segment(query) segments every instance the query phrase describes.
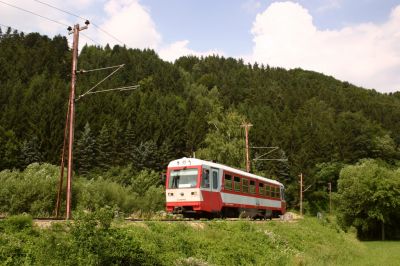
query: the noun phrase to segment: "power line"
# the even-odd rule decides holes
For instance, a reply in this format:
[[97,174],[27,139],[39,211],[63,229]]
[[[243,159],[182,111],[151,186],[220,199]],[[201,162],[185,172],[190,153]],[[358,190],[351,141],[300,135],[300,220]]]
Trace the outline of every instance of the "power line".
[[104,33],[112,38],[118,42],[122,45],[124,45],[126,44],[111,34],[104,30],[98,26],[96,24],[92,23],[93,26]]
[[[57,10],[59,11],[75,17],[83,20],[87,20],[88,19],[84,18],[83,17],[66,10],[60,8],[53,5],[51,5],[42,1],[36,0],[32,0],[34,1],[42,4]],[[119,39],[110,33],[103,29],[97,25],[95,23],[91,22],[92,25],[99,30],[104,33],[118,42],[122,45],[124,45],[124,42]]]
[[[5,29],[11,28],[9,29],[14,30],[18,31],[17,35],[18,34],[23,33],[30,33],[32,32],[28,32],[14,27],[7,25],[1,24],[0,22],[0,28],[3,27],[7,28]],[[14,33],[10,33],[13,35],[14,35]],[[3,31],[3,35],[5,34]]]
[[95,44],[99,45],[100,46],[102,45],[96,41],[88,36],[88,35],[81,33],[81,35],[90,40]]
[[39,14],[23,8],[7,3],[0,0],[0,3],[2,3],[9,6],[22,11],[29,13],[42,18],[58,24],[68,27],[69,25],[63,23],[59,21],[55,20],[52,19]]
[[36,0],[32,0],[34,1],[42,4],[57,10],[70,15],[81,19],[84,20],[86,20],[86,18],[84,18],[71,12],[67,11],[62,9],[49,4],[42,1]]

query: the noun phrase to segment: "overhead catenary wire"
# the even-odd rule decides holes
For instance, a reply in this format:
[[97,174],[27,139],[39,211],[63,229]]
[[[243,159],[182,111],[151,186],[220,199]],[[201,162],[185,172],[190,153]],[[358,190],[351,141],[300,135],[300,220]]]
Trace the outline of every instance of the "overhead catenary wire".
[[115,68],[118,68],[122,66],[124,66],[124,64],[121,65],[118,65],[106,67],[94,69],[88,70],[80,69],[82,70],[77,71],[77,73],[85,73],[104,70]]
[[106,80],[113,75],[123,67],[124,67],[124,64],[120,65],[119,65],[112,67],[108,67],[111,68],[116,68],[116,69],[104,78],[91,88],[89,90],[77,97],[76,101],[77,101],[81,98],[89,94],[90,94],[91,91],[97,87]]
[[[70,15],[83,20],[88,20],[88,19],[78,15],[71,12],[49,4],[39,0],[32,0],[34,1],[47,6],[51,8],[55,9],[66,14]],[[113,35],[91,21],[91,24],[96,28],[105,34],[112,38],[118,42],[122,45],[125,45],[124,42],[119,39]]]
[[86,95],[90,94],[94,94],[98,93],[114,91],[128,91],[132,90],[137,89],[141,86],[139,85],[131,85],[133,86],[117,87],[119,88],[108,89],[97,91],[93,91],[86,93]]

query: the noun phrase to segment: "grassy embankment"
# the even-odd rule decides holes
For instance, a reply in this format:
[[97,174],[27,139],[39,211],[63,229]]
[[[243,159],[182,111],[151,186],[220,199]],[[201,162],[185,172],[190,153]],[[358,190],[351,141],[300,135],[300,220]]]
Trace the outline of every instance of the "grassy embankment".
[[354,265],[373,266],[378,266],[382,265],[387,266],[396,266],[400,265],[400,241],[372,241],[370,242],[363,242],[366,248],[366,251],[365,255],[359,258],[355,261]]
[[123,265],[364,265],[389,265],[388,261],[399,259],[399,245],[395,243],[360,242],[351,234],[346,234],[333,223],[310,218],[293,222],[266,221],[266,222],[234,221],[173,222],[157,222],[129,223],[122,221],[110,223],[111,217],[103,214],[85,216],[71,224],[57,224],[43,230],[33,225],[31,219],[18,217],[0,221],[0,264],[9,265],[108,265],[112,264]]

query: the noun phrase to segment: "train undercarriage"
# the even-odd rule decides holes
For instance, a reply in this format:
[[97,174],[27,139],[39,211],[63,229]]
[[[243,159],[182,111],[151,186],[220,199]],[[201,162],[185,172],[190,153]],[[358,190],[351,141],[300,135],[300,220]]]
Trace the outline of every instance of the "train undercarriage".
[[180,207],[175,207],[172,213],[175,214],[179,214],[186,218],[200,219],[201,218],[211,219],[216,218],[239,218],[262,219],[267,219],[278,218],[282,214],[281,211],[269,210],[261,209],[241,208],[227,207],[223,207],[221,211],[211,212],[202,211],[194,210],[192,206],[178,206]]

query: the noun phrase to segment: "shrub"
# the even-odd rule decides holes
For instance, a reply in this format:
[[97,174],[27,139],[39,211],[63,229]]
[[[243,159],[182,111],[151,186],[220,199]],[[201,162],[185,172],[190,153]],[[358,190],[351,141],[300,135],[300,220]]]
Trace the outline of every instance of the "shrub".
[[23,172],[19,172],[18,170],[12,171],[7,170],[0,172],[0,181],[1,185],[0,192],[0,212],[11,214],[28,213],[35,216],[49,216],[53,212],[56,200],[57,186],[59,171],[58,167],[48,164],[39,165],[38,163],[33,163],[26,168]]

